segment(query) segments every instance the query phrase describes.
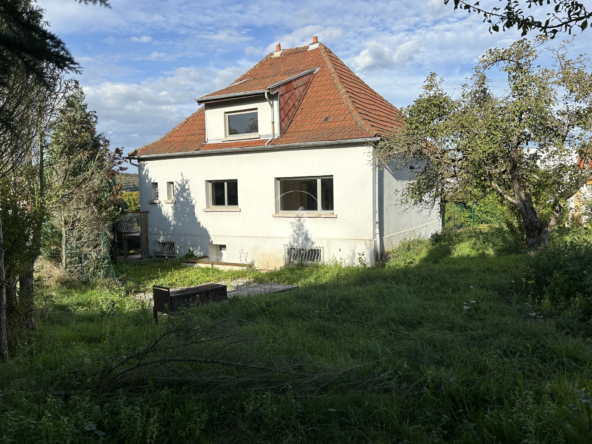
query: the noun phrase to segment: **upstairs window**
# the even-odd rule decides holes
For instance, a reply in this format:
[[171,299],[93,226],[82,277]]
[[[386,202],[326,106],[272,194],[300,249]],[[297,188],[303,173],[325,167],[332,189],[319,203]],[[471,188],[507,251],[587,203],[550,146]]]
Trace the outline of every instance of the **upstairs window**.
[[167,202],[173,202],[175,198],[174,193],[174,182],[167,182]]
[[279,186],[279,208],[280,212],[295,212],[301,210],[311,212],[334,212],[333,191],[333,177],[314,177],[312,178],[285,178],[277,179]]
[[241,112],[227,113],[226,118],[227,137],[234,137],[243,136],[258,135],[259,131],[258,126],[258,114],[257,110],[250,110]]
[[158,183],[151,183],[151,189],[152,201],[158,201],[159,197]]
[[210,205],[209,207],[238,207],[238,184],[236,180],[226,180],[224,181],[212,181],[208,182],[208,186],[209,190],[208,195]]

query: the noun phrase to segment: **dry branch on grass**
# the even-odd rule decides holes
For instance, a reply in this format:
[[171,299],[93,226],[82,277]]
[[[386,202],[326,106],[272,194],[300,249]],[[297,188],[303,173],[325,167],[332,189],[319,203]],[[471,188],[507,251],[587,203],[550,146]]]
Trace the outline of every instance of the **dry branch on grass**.
[[261,390],[282,392],[288,389],[308,393],[331,387],[354,384],[363,386],[374,385],[374,382],[345,380],[353,371],[370,364],[351,366],[345,368],[333,369],[319,363],[310,363],[299,362],[288,356],[273,356],[273,362],[260,358],[266,355],[265,346],[256,338],[238,330],[235,321],[231,320],[209,323],[192,315],[190,311],[184,315],[171,320],[163,332],[149,344],[126,356],[109,360],[94,377],[90,391],[104,395],[123,389],[129,392],[142,391],[151,386],[164,386],[191,383],[191,387],[206,395],[225,394],[230,390]]

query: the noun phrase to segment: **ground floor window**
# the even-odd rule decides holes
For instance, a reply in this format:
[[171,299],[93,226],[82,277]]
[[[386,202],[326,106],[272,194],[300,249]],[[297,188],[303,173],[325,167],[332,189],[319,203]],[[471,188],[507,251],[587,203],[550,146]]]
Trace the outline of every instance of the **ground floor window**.
[[330,176],[326,177],[288,178],[278,178],[276,187],[278,194],[279,206],[278,210],[288,212],[300,211],[321,212],[332,212],[334,209],[333,177]]
[[219,207],[238,206],[238,184],[237,180],[227,180],[223,181],[208,181],[208,199],[210,207]]

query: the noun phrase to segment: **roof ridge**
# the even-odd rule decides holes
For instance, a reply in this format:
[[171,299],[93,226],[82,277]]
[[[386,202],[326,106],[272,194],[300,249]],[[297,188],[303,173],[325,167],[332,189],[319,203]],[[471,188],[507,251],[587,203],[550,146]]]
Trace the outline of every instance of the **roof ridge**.
[[[395,106],[387,100],[380,94],[370,86],[359,76],[346,64],[332,51],[328,48],[326,48],[327,52],[339,62],[340,66],[339,68],[346,70],[348,74],[354,78],[356,82],[358,82],[370,92],[376,96],[382,103],[387,105],[393,109],[396,113],[400,115],[400,110]],[[360,118],[367,126],[371,127],[373,132],[379,131],[382,132],[381,128],[377,128],[370,122],[360,114]],[[351,90],[350,92],[347,87],[345,82],[342,82],[343,87],[347,93],[348,97],[350,97]],[[352,104],[355,108],[358,112],[355,96],[352,101]]]
[[253,71],[260,65],[270,58],[273,54],[273,52],[270,52],[250,69],[244,73],[232,82],[231,82],[230,86],[231,86],[238,82],[244,77]]
[[335,69],[333,62],[331,61],[327,52],[330,51],[323,43],[319,43],[319,48],[333,80],[344,103],[357,124],[369,133],[373,132],[370,127],[361,116],[350,97],[338,74]]

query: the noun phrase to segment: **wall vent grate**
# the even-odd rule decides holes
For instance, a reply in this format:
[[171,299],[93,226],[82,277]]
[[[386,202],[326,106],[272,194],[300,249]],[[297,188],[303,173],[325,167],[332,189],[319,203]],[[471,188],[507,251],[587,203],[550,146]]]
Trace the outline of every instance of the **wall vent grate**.
[[285,246],[285,259],[284,257],[285,264],[312,263],[323,263],[323,247],[312,246],[308,248],[295,247],[287,245],[289,246]]
[[171,241],[155,240],[154,243],[154,250],[155,256],[160,257],[165,257],[167,258],[172,257],[176,257],[176,253],[175,242]]

